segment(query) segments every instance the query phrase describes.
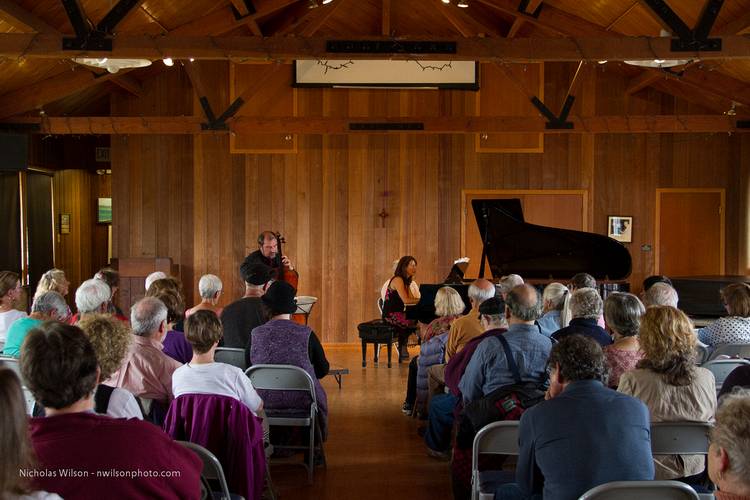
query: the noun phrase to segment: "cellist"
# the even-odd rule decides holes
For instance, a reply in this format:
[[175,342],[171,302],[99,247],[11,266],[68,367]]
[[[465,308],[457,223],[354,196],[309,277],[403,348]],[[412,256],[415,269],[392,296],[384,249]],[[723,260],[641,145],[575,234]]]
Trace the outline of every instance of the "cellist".
[[248,268],[254,264],[260,263],[270,267],[274,270],[274,280],[288,280],[296,289],[297,285],[296,280],[291,280],[292,277],[296,278],[296,272],[292,263],[288,256],[280,254],[279,249],[279,235],[271,231],[263,231],[258,237],[257,241],[259,249],[247,255],[239,269]]

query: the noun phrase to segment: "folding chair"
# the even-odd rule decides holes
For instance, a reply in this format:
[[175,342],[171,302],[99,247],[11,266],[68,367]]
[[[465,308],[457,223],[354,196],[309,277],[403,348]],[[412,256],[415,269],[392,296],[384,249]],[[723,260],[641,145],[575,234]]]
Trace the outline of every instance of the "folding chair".
[[[201,475],[207,480],[216,480],[220,486],[220,500],[245,500],[242,496],[230,493],[228,485],[221,464],[214,454],[205,448],[197,444],[186,441],[176,441],[180,444],[196,453],[201,459],[203,463],[203,469]],[[214,500],[217,498],[215,492],[208,492]]]
[[617,481],[596,486],[580,496],[578,500],[631,500],[635,497],[639,500],[698,500],[699,496],[691,487],[684,483],[676,481]]
[[723,355],[732,358],[750,358],[750,344],[724,344],[716,347],[716,348],[707,359],[709,361],[714,360]]
[[10,357],[0,356],[0,366],[3,366],[13,370],[21,381],[26,406],[27,414],[31,416],[32,415],[35,402],[33,395],[28,389],[23,381],[21,373],[18,359]]
[[657,455],[674,455],[678,454],[689,455],[707,455],[709,444],[709,433],[711,428],[711,424],[704,422],[661,422],[651,424],[651,440],[652,454]]
[[479,459],[480,454],[518,455],[519,451],[518,443],[519,427],[519,421],[500,421],[491,423],[482,428],[476,435],[473,442],[472,453],[472,500],[491,500],[494,496],[494,491],[490,492],[483,492],[480,484]]
[[707,347],[700,344],[696,344],[695,350],[696,354],[696,358],[695,363],[700,366],[708,360],[710,355],[709,351]]
[[[308,450],[308,462],[304,464],[308,472],[308,484],[313,484],[314,460],[315,450],[319,449],[325,466],[322,434],[319,426],[317,401],[314,383],[310,375],[302,368],[292,365],[279,365],[259,364],[248,368],[245,372],[250,379],[255,389],[287,391],[307,391],[311,399],[309,413],[301,413],[293,409],[288,410],[284,409],[264,408],[269,426],[309,427],[309,446],[284,446],[274,445],[275,449]],[[319,445],[314,444],[317,436]]]
[[246,371],[247,366],[245,360],[245,353],[244,349],[238,348],[218,347],[215,352],[214,361],[229,364]]
[[743,359],[720,359],[722,360],[715,359],[703,364],[702,367],[710,370],[714,375],[716,383],[716,390],[719,392],[727,376],[737,367],[745,365],[750,365],[750,361]]

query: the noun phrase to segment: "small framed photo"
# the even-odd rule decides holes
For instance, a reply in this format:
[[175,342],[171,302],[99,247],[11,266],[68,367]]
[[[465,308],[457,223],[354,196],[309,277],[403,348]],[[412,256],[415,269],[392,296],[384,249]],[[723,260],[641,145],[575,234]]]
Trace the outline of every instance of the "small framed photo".
[[632,242],[632,223],[633,219],[632,216],[608,216],[608,236],[616,240],[617,241],[627,243]]
[[97,205],[97,222],[107,224],[112,223],[112,198],[98,198]]
[[70,234],[70,213],[60,213],[59,216],[59,234]]

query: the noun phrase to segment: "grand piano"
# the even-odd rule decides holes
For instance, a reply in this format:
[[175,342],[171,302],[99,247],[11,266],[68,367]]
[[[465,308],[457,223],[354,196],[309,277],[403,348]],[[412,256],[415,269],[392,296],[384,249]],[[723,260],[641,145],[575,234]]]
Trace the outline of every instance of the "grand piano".
[[[587,272],[603,283],[601,292],[604,297],[608,291],[628,290],[627,283],[616,283],[631,275],[632,261],[629,251],[624,245],[606,236],[586,232],[542,226],[525,222],[520,199],[476,199],[471,202],[483,244],[483,252],[479,275],[484,277],[485,257],[494,276],[498,277],[513,273],[521,275],[526,281],[539,284],[555,281],[566,281],[579,272]],[[427,324],[435,318],[434,301],[437,290],[443,286],[450,286],[458,291],[469,309],[468,291],[469,283],[464,281],[461,267],[455,264],[444,284],[420,284],[421,299],[417,305],[407,308],[407,317]]]

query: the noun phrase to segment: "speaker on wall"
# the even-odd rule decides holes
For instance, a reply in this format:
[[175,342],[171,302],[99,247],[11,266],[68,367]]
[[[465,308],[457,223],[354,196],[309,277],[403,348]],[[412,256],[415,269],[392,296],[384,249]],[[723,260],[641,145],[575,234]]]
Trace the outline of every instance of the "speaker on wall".
[[28,165],[28,156],[29,136],[25,134],[8,133],[2,132],[0,135],[0,171],[17,171],[26,170]]

